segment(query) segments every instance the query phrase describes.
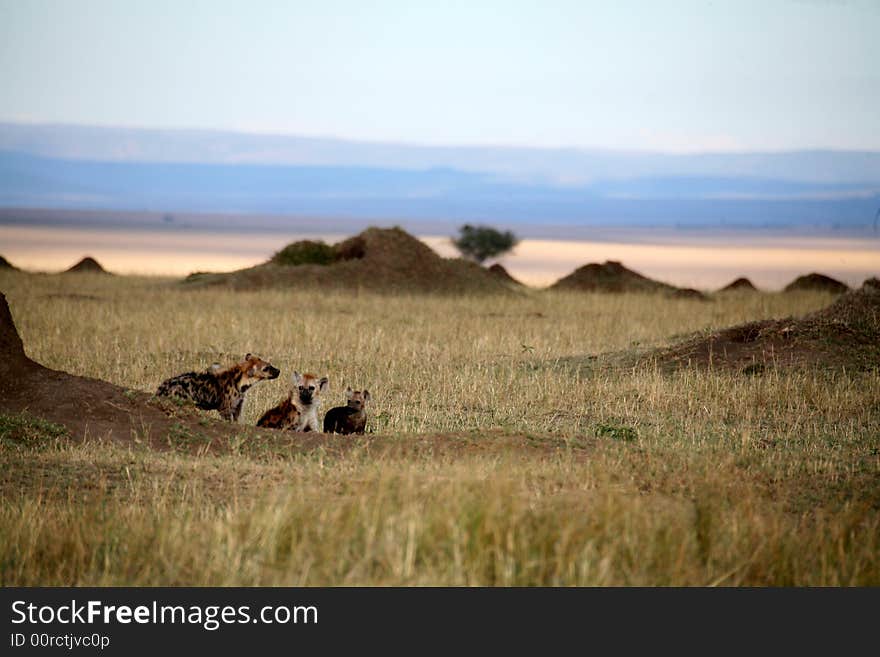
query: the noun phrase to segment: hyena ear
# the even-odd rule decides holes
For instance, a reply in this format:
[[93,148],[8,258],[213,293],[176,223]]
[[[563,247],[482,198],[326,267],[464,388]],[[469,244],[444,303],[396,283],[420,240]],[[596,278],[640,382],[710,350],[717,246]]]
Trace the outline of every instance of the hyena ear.
[[319,391],[323,392],[327,389],[329,385],[329,381],[328,377],[325,376],[320,379],[319,384]]
[[370,401],[371,397],[369,391],[365,389],[363,392],[363,400],[366,401]]
[[302,380],[302,376],[299,372],[295,371],[291,374],[291,379],[294,386],[298,386]]
[[249,352],[245,355],[244,360],[249,360],[252,358],[252,354]]
[[353,391],[351,387],[349,386],[348,386],[345,391],[345,395],[347,399],[351,399],[353,395]]

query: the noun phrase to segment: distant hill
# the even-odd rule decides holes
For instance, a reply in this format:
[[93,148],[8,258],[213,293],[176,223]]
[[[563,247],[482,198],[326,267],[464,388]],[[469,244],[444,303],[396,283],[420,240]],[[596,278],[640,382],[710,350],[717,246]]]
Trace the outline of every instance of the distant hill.
[[490,174],[438,168],[425,170],[387,169],[351,166],[314,166],[124,162],[104,162],[54,159],[12,152],[0,152],[0,207],[53,208],[181,212],[288,214],[391,220],[401,219],[471,221],[475,218],[497,222],[549,222],[561,224],[600,224],[668,226],[738,226],[754,228],[809,225],[858,227],[869,233],[880,198],[880,191],[865,193],[860,185],[799,183],[738,179],[700,179],[641,180],[574,186],[527,184],[501,180]]
[[349,166],[388,169],[423,169],[442,168],[491,174],[531,184],[588,184],[603,180],[690,178],[747,178],[819,184],[880,183],[880,152],[819,150],[770,153],[753,152],[745,153],[670,154],[644,151],[618,151],[605,149],[460,146],[431,146],[280,135],[269,135],[203,130],[146,129],[68,125],[0,123],[0,150],[61,159],[118,162],[291,165],[300,166]]
[[810,225],[871,231],[880,202],[880,152],[817,151],[683,155],[628,151],[483,147],[435,147],[205,131],[134,129],[0,123],[0,207],[138,210],[169,212],[264,213],[405,220],[491,221],[572,224],[765,227]]

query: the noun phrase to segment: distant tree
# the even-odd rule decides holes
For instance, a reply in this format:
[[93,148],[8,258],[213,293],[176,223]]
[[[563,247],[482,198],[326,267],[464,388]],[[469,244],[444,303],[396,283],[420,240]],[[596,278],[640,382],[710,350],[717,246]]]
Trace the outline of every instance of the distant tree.
[[481,264],[487,259],[508,252],[518,244],[519,240],[510,230],[502,232],[488,226],[473,226],[466,224],[459,228],[459,237],[451,241],[464,257],[471,259]]

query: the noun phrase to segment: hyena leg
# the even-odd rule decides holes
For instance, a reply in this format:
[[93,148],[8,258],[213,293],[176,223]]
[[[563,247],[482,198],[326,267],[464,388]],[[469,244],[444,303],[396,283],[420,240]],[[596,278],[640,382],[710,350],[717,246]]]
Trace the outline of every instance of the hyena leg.
[[233,422],[237,422],[240,412],[240,403],[234,400],[224,400],[217,409],[222,419],[226,421]]
[[240,422],[240,418],[243,407],[244,401],[244,397],[239,397],[233,405],[231,411],[231,421],[236,422]]

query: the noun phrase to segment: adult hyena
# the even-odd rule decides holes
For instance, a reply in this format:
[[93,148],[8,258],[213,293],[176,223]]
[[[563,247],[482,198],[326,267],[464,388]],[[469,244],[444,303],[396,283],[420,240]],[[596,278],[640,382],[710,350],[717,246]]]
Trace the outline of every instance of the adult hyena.
[[228,368],[222,368],[214,364],[208,370],[201,372],[188,372],[166,380],[159,386],[156,394],[160,396],[169,396],[192,400],[197,407],[206,410],[218,410],[222,418],[228,421],[239,422],[246,392],[254,384],[265,379],[276,379],[281,371],[269,363],[249,353],[244,360]]

